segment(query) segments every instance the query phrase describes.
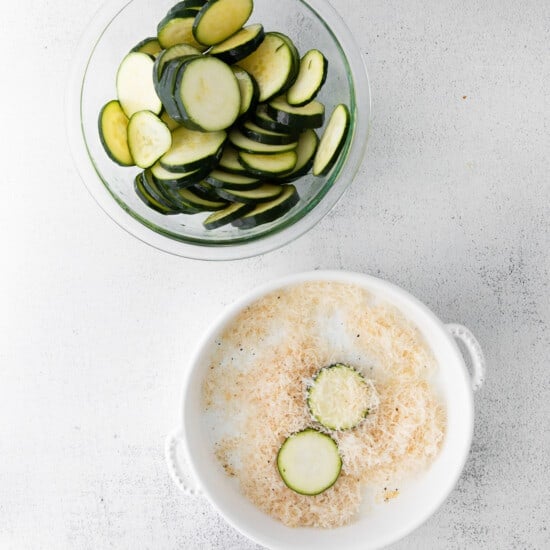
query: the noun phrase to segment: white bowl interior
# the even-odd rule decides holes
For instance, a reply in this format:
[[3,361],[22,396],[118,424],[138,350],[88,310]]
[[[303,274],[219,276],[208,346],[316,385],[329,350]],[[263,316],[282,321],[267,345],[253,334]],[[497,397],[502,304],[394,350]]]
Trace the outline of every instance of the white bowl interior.
[[[273,549],[378,548],[400,539],[424,522],[441,504],[452,490],[462,470],[470,448],[473,426],[473,403],[470,379],[462,356],[456,344],[443,325],[429,309],[404,291],[383,281],[364,275],[340,272],[317,272],[289,277],[258,289],[226,310],[203,339],[193,360],[184,391],[183,419],[187,454],[191,469],[208,498],[227,521],[244,534],[259,543]],[[290,528],[263,513],[241,494],[235,480],[228,477],[214,455],[200,419],[202,414],[201,387],[212,346],[226,324],[245,306],[267,293],[287,285],[312,280],[327,280],[350,283],[361,286],[380,298],[398,307],[404,315],[416,324],[429,344],[439,365],[436,383],[447,412],[447,432],[441,451],[429,470],[399,488],[399,497],[379,504],[364,511],[354,524],[336,529]]]

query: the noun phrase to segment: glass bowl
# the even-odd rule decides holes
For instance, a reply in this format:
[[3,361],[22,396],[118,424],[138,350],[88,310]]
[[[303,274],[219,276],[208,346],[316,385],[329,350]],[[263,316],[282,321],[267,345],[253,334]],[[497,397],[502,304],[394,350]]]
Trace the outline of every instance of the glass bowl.
[[292,241],[310,229],[329,212],[352,181],[364,156],[369,131],[371,110],[369,82],[362,55],[349,30],[336,11],[326,0],[255,0],[253,13],[248,23],[261,22],[266,31],[279,31],[288,35],[295,43],[301,55],[311,48],[321,49],[329,64],[327,80],[318,97],[326,106],[327,120],[336,104],[344,103],[350,108],[351,124],[346,143],[338,160],[326,177],[305,176],[295,183],[300,195],[300,202],[285,215],[270,223],[244,230],[229,225],[213,230],[206,230],[202,224],[205,214],[164,216],[146,207],[133,192],[133,180],[140,168],[122,168],[109,159],[101,145],[98,132],[98,113],[107,101],[116,97],[115,77],[118,66],[125,54],[143,38],[155,35],[156,25],[176,0],[109,0],[96,14],[79,44],[71,76],[67,100],[67,120],[69,143],[78,170],[90,193],[107,214],[120,226],[144,242],[164,251],[189,258],[209,260],[226,260],[244,258],[267,252]]

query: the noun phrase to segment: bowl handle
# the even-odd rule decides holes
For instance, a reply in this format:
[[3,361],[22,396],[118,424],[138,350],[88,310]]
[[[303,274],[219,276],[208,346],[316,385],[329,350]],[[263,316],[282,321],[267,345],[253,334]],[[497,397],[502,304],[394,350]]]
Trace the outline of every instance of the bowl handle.
[[478,341],[469,329],[462,325],[458,324],[447,324],[446,327],[454,338],[461,341],[465,346],[469,353],[473,369],[472,378],[471,382],[473,391],[479,390],[483,384],[485,379],[486,363],[482,349]]
[[168,435],[165,442],[165,456],[169,472],[172,479],[178,488],[187,495],[192,496],[202,495],[202,492],[196,481],[189,474],[183,450],[183,430],[179,428]]

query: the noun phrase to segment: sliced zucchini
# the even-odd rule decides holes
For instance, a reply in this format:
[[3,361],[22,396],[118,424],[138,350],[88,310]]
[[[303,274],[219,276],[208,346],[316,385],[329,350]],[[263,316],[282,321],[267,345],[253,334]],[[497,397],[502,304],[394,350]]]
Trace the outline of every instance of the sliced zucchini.
[[232,222],[233,225],[242,229],[246,229],[255,227],[259,225],[271,222],[287,213],[293,207],[299,202],[299,196],[297,190],[293,185],[283,186],[283,191],[278,197],[271,201],[259,203],[248,213]]
[[259,101],[264,102],[277,95],[290,85],[292,84],[296,73],[294,54],[286,41],[277,33],[266,33],[263,41],[255,52],[240,61],[239,65],[252,75],[258,84],[260,92]]
[[161,120],[166,124],[170,131],[172,131],[179,127],[180,125],[178,122],[171,118],[169,114],[164,110],[163,110],[160,116]]
[[117,96],[121,106],[128,118],[139,111],[147,110],[159,115],[162,108],[162,104],[155,90],[153,79],[153,71],[154,59],[150,55],[139,52],[131,52],[125,56],[118,69],[116,79],[116,84]]
[[258,106],[252,116],[252,120],[255,124],[263,129],[270,131],[282,133],[294,133],[295,131],[290,129],[287,125],[279,123],[271,117],[267,112],[267,105],[263,104]]
[[170,189],[166,190],[175,198],[181,202],[179,203],[185,204],[199,211],[215,211],[223,209],[227,206],[227,202],[222,200],[215,201],[203,198],[196,193],[186,187],[185,189],[180,189],[174,190]]
[[221,148],[226,138],[226,133],[222,131],[216,132],[199,132],[180,127],[172,132],[172,146],[160,159],[160,164],[167,170],[174,172],[189,172],[205,166],[213,167],[217,162],[218,158],[221,153]]
[[313,49],[307,52],[300,61],[299,72],[294,83],[287,91],[287,102],[293,106],[304,106],[315,98],[326,80],[328,67],[328,61],[319,50]]
[[177,106],[184,122],[187,126],[209,132],[213,132],[226,129],[233,124],[239,115],[241,104],[241,98],[239,86],[236,76],[229,66],[215,57],[203,56],[190,59],[184,63],[178,72],[175,93]]
[[323,135],[320,141],[313,165],[313,174],[317,176],[326,175],[330,170],[336,161],[345,143],[350,126],[350,116],[348,108],[343,104],[339,104],[333,111]]
[[252,121],[249,120],[244,122],[240,129],[243,135],[252,140],[261,143],[271,145],[284,145],[297,142],[297,134],[283,133],[263,129]]
[[244,215],[254,208],[254,206],[250,204],[245,204],[236,202],[231,204],[222,210],[213,213],[206,218],[203,223],[206,229],[210,229],[211,230],[222,226],[228,224]]
[[275,154],[294,150],[297,146],[297,140],[283,145],[271,145],[252,140],[244,135],[241,131],[234,129],[229,134],[229,142],[240,151],[243,151],[252,153],[271,154]]
[[172,60],[184,58],[191,55],[200,55],[201,52],[193,46],[188,44],[177,44],[163,51],[156,59],[153,72],[155,84],[158,85],[161,79],[163,70],[167,62],[172,61]]
[[142,168],[147,168],[151,166],[163,155],[170,149],[172,142],[172,134],[166,125],[156,115],[149,111],[139,111],[130,118],[128,125],[128,146],[136,165]]
[[292,71],[284,87],[282,88],[280,93],[285,92],[295,81],[299,71],[300,62],[300,58],[299,53],[294,43],[287,35],[280,32],[271,32],[280,38],[285,42],[289,49],[292,57]]
[[151,196],[145,188],[143,184],[143,178],[142,172],[135,177],[134,182],[134,188],[136,193],[138,197],[145,205],[159,213],[165,215],[169,215],[178,214],[180,210],[169,208],[158,202],[155,198]]
[[242,151],[238,153],[239,161],[245,168],[247,173],[255,176],[268,178],[274,176],[285,175],[291,172],[294,168],[297,162],[297,155],[295,151],[290,151],[274,154],[257,154]]
[[187,187],[201,181],[210,171],[210,167],[197,169],[186,173],[182,173],[172,172],[163,168],[159,161],[151,167],[151,171],[156,181],[166,186],[177,189]]
[[157,26],[157,36],[160,44],[165,49],[178,44],[188,44],[202,51],[205,49],[203,45],[199,44],[195,39],[192,31],[194,22],[197,14],[194,10],[190,10],[186,15],[181,17],[176,10],[173,14],[168,13]]
[[209,175],[205,177],[205,181],[215,187],[219,187],[230,190],[248,190],[257,188],[261,185],[260,180],[242,175],[229,173],[222,170],[217,169],[212,171]]
[[255,80],[247,71],[236,65],[231,67],[237,79],[240,91],[241,101],[240,105],[239,116],[243,115],[254,109],[258,101],[259,93],[259,89]]
[[128,146],[127,131],[129,121],[120,104],[117,100],[111,100],[102,109],[99,116],[98,124],[100,140],[107,154],[113,161],[122,166],[132,166],[135,164]]
[[222,42],[213,46],[207,53],[214,56],[229,64],[234,64],[251,54],[257,49],[264,39],[264,30],[262,24],[253,24],[242,29]]
[[200,9],[193,26],[193,33],[195,38],[199,43],[210,46],[217,44],[225,40],[237,32],[246,22],[252,13],[253,7],[253,0],[210,0]]
[[176,4],[168,11],[168,15],[173,15],[180,12],[185,9],[193,9],[197,11],[201,9],[207,0],[182,0]]
[[217,202],[220,200],[220,196],[216,192],[215,188],[205,181],[201,181],[188,188],[188,189],[194,193],[199,197],[207,200]]
[[292,130],[302,130],[308,128],[317,128],[323,126],[325,109],[323,104],[314,100],[307,104],[301,107],[295,107],[288,104],[284,97],[279,97],[269,102],[266,109],[269,115],[278,122],[288,127]]
[[219,168],[226,172],[239,175],[246,175],[246,170],[241,163],[239,159],[239,155],[237,150],[236,150],[228,144],[226,144],[223,149],[223,153],[220,159],[219,164]]
[[295,167],[288,175],[278,178],[277,181],[281,183],[290,183],[307,174],[313,165],[313,160],[318,146],[319,140],[314,130],[310,129],[306,129],[300,136],[298,141],[298,145],[296,149],[297,157],[297,161]]
[[223,199],[233,202],[238,202],[251,204],[255,204],[275,199],[277,197],[283,192],[284,186],[266,183],[260,186],[250,190],[239,190],[223,188],[216,188],[216,193]]
[[342,461],[337,444],[330,436],[314,429],[308,428],[287,438],[279,450],[277,457],[277,467],[283,481],[291,490],[303,495],[317,495],[327,490],[336,482],[340,474],[342,466]]
[[157,183],[157,182],[152,174],[151,169],[146,169],[141,175],[143,187],[147,193],[163,206],[170,210],[179,210],[170,197],[165,191],[162,185]]
[[364,420],[377,400],[374,387],[366,381],[360,373],[350,366],[338,363],[322,369],[315,376],[312,384],[308,389],[307,404],[312,417],[323,426],[332,430],[348,430],[354,428]]
[[156,37],[148,37],[141,41],[133,48],[132,48],[131,52],[138,52],[145,53],[151,55],[155,57],[162,52],[163,49]]
[[180,190],[171,188],[166,186],[161,183],[157,182],[158,187],[163,190],[163,192],[176,207],[180,213],[189,214],[196,214],[202,212],[202,209],[195,207],[181,197],[179,193]]

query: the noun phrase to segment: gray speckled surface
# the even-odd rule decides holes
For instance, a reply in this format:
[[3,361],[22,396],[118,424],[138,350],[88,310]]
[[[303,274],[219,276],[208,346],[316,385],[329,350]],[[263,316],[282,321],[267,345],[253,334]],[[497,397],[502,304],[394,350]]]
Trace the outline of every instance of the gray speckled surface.
[[[337,4],[366,56],[375,101],[372,135],[363,169],[344,199],[318,227],[291,245],[260,258],[214,266],[167,256],[136,241],[106,219],[82,187],[67,153],[63,128],[63,93],[72,49],[99,2],[35,1],[0,5],[0,45],[16,86],[1,86],[2,104],[26,106],[2,114],[3,199],[0,204],[0,244],[6,258],[0,276],[0,548],[247,549],[256,548],[224,523],[202,498],[183,498],[168,478],[162,452],[164,436],[176,424],[181,380],[181,361],[213,314],[256,282],[311,268],[342,268],[367,272],[395,282],[419,297],[444,320],[465,323],[481,340],[489,365],[486,385],[476,396],[476,428],[472,452],[456,491],[426,524],[392,549],[540,549],[550,547],[549,525],[550,307],[549,55],[550,7],[547,1],[430,2],[339,0]],[[31,15],[32,29],[21,43],[20,24]],[[37,103],[33,85],[39,80],[47,108]],[[32,72],[18,59],[34,59]],[[31,130],[34,155],[27,155]]]

